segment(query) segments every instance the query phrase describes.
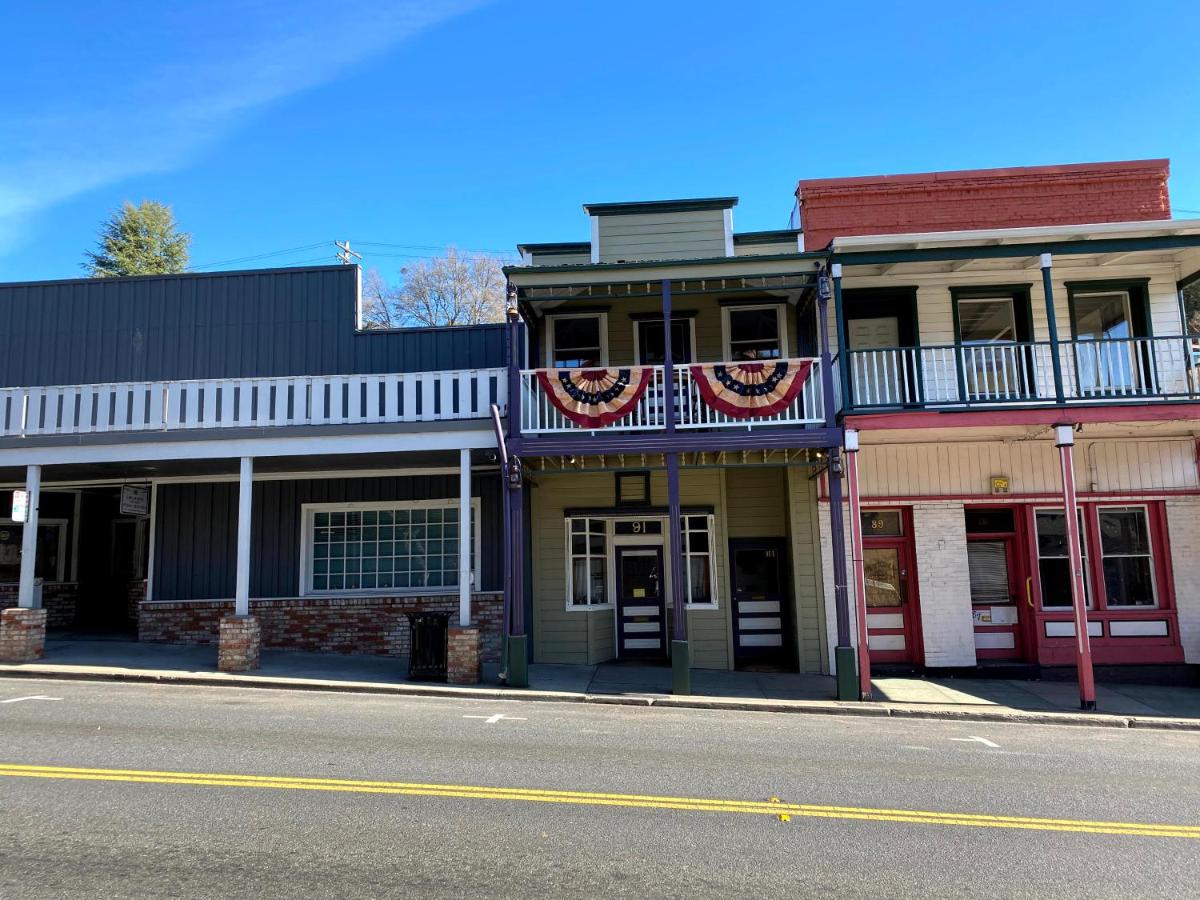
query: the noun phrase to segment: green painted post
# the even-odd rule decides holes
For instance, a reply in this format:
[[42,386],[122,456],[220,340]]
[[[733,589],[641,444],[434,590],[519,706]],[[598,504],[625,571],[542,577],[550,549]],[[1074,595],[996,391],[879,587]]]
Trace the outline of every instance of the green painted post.
[[1051,357],[1055,390],[1055,399],[1057,404],[1062,405],[1065,401],[1065,396],[1056,322],[1056,317],[1052,281],[1052,257],[1050,253],[1042,253],[1040,257],[1044,295],[1046,305],[1048,334],[1051,346]]

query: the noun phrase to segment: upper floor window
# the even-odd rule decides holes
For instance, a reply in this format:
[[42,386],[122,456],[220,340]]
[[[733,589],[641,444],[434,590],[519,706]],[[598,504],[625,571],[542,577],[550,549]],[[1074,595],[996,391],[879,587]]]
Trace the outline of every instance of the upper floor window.
[[548,317],[549,344],[547,366],[554,368],[597,368],[607,365],[606,317],[603,313],[565,315]]
[[[665,327],[662,319],[636,321],[635,324],[639,363],[646,365],[661,365],[665,363]],[[693,319],[672,319],[672,350],[673,364],[684,364],[693,362]]]
[[726,359],[730,361],[748,361],[783,358],[787,356],[787,346],[784,322],[783,307],[777,304],[725,308]]

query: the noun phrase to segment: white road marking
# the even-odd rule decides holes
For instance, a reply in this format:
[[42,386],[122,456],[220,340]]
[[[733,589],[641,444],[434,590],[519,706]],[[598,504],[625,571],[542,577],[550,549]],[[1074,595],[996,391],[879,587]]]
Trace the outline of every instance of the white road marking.
[[0,704],[14,703],[18,702],[34,700],[51,701],[58,701],[63,699],[61,698],[42,695],[33,695],[29,696],[11,698],[0,700]]
[[999,749],[999,745],[985,738],[977,736],[972,736],[965,738],[952,738],[951,741],[966,742],[976,742],[984,745],[990,748]]
[[911,750],[928,751],[932,749],[932,748],[926,746],[916,745],[901,745],[901,749]]
[[472,719],[481,719],[485,721],[485,724],[495,724],[503,720],[512,721],[525,721],[525,717],[511,717],[501,713],[490,716],[474,715],[464,715],[463,718]]

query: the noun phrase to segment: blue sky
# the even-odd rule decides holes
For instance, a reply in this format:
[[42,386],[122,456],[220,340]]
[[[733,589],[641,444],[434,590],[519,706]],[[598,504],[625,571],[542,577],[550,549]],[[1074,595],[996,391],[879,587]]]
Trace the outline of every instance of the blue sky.
[[440,246],[509,251],[517,241],[587,240],[583,202],[735,194],[737,231],[785,227],[797,178],[1170,156],[1175,215],[1199,217],[1200,181],[1200,80],[1194,57],[1200,10],[1195,3],[986,3],[982,2],[805,4],[797,2],[679,0],[388,2],[277,0],[176,4],[107,0],[51,5],[3,0],[0,39],[0,281],[75,276],[100,222],[124,200],[156,199],[172,204],[183,227],[194,234],[192,261],[197,267],[304,247],[223,267],[236,268],[332,260],[331,240],[350,238],[385,275]]

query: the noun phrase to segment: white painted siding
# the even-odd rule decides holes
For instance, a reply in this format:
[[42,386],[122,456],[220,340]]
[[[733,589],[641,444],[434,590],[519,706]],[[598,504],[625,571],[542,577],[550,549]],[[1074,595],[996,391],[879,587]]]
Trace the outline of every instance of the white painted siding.
[[962,502],[917,503],[912,508],[921,626],[925,665],[929,667],[974,666],[976,662],[964,512]]
[[[990,496],[990,477],[1004,474],[1011,479],[1010,491],[1013,495],[1055,493],[1061,490],[1058,453],[1052,440],[1036,440],[872,445],[869,431],[863,435],[859,463],[863,498],[952,495],[964,494]],[[1193,443],[1188,440],[1088,440],[1086,432],[1078,436],[1075,455],[1076,477],[1081,491],[1153,491],[1200,487],[1195,463]]]
[[1200,664],[1200,498],[1188,497],[1168,499],[1165,504],[1167,518],[1179,629],[1186,663]]

